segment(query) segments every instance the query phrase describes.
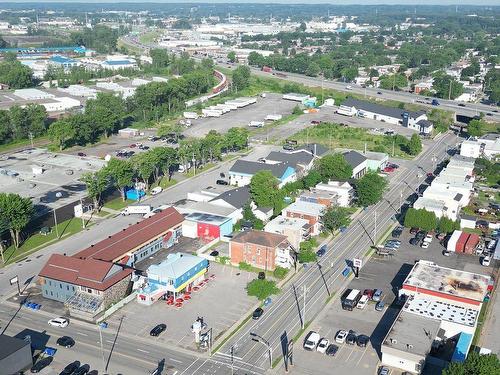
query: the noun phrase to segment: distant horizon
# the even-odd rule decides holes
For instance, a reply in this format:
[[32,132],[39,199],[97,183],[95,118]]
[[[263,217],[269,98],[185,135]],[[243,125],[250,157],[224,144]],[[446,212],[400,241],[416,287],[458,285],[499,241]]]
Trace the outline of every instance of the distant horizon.
[[37,1],[29,0],[9,0],[11,1],[0,0],[0,5],[11,3],[31,3],[36,4],[45,3],[64,3],[73,4],[80,3],[105,4],[136,3],[134,4],[146,3],[155,4],[153,3],[164,4],[172,3],[181,4],[240,4],[245,4],[264,3],[268,5],[281,4],[307,5],[312,4],[330,5],[334,6],[339,5],[403,5],[413,6],[424,5],[447,6],[500,6],[500,0],[468,0],[465,2],[454,0],[360,0],[336,0],[334,4],[331,0],[273,0],[269,1],[265,0],[190,0],[186,1],[178,0],[107,0],[103,1],[97,0],[89,0],[85,1],[79,0],[41,0]]

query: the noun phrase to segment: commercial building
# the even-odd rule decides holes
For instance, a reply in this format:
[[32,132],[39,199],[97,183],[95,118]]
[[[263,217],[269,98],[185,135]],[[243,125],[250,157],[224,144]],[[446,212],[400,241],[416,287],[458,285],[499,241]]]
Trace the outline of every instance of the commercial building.
[[3,374],[14,374],[25,373],[32,367],[33,363],[30,341],[14,337],[11,337],[4,334],[0,334],[0,372]]
[[276,164],[268,164],[243,160],[237,160],[229,171],[229,181],[231,185],[240,186],[238,187],[249,185],[252,177],[258,172],[264,170],[269,170],[279,181],[279,186],[280,188],[289,182],[294,182],[297,178],[297,174],[295,168],[287,162]]
[[337,200],[337,204],[342,207],[349,207],[354,197],[355,192],[353,186],[349,182],[345,181],[328,181],[328,183],[320,183],[315,186],[315,189],[321,191],[326,191],[335,193],[338,197]]
[[338,205],[338,201],[339,197],[337,193],[325,190],[321,190],[313,188],[308,191],[303,192],[297,199],[297,200],[305,202],[314,203],[320,204],[328,208],[328,207]]
[[470,139],[462,142],[460,149],[460,155],[467,157],[475,158],[484,157],[491,160],[496,158],[496,156],[500,154],[500,137],[496,134],[487,134],[477,139]]
[[374,103],[350,98],[344,101],[337,111],[340,114],[350,116],[357,116],[385,122],[390,124],[399,125],[418,131],[419,133],[430,134],[433,129],[433,124],[429,122],[425,111],[409,111],[393,107],[389,107]]
[[367,170],[367,158],[363,155],[356,151],[350,151],[343,153],[343,155],[348,164],[352,167],[353,171],[351,177],[356,179],[360,178],[366,174]]
[[72,312],[83,312],[94,315],[101,311],[112,301],[123,298],[129,284],[133,266],[164,248],[169,248],[175,244],[182,233],[182,224],[184,217],[174,208],[170,207],[155,215],[123,230],[71,256],[53,254],[39,273],[42,295],[47,298],[65,303]]
[[68,70],[81,64],[76,60],[63,56],[59,55],[55,55],[50,57],[49,62],[50,64],[64,69],[64,70]]
[[229,254],[232,264],[237,265],[242,261],[260,269],[272,271],[278,266],[285,268],[289,268],[295,264],[295,249],[290,243],[285,235],[254,230],[250,230],[241,232],[232,238],[229,245]]
[[491,287],[491,279],[487,276],[441,267],[434,263],[420,260],[416,263],[404,282],[399,294],[406,296],[406,303],[392,325],[383,342],[381,348],[383,364],[413,373],[420,374],[426,363],[443,368],[453,361],[462,362],[466,359],[478,321],[479,313],[484,299]]
[[146,272],[146,276],[139,277],[135,284],[137,287],[137,302],[141,304],[150,305],[162,298],[167,298],[171,296],[176,299],[179,294],[185,291],[190,291],[193,286],[202,279],[208,270],[209,264],[208,260],[194,255],[183,253],[176,253],[168,255],[166,260],[158,264],[151,265]]
[[388,154],[380,152],[366,151],[365,151],[361,154],[367,159],[366,166],[368,171],[373,171],[375,172],[384,170],[389,162],[389,158]]
[[314,203],[302,201],[298,200],[288,206],[282,211],[282,215],[289,218],[295,218],[306,219],[311,226],[310,234],[317,235],[321,232],[322,228],[321,219],[327,208],[323,205],[318,203]]
[[[185,219],[182,225],[182,232],[185,237],[194,238],[199,238],[205,241],[209,242],[215,239],[229,236],[233,231],[233,221],[231,217],[222,216],[200,212],[194,212],[185,216]],[[222,207],[213,206],[217,209]]]
[[264,228],[265,232],[276,233],[281,234],[286,236],[291,245],[296,249],[300,249],[300,243],[307,240],[311,237],[311,231],[312,227],[307,219],[293,218],[281,216],[277,216],[277,217],[267,223]]

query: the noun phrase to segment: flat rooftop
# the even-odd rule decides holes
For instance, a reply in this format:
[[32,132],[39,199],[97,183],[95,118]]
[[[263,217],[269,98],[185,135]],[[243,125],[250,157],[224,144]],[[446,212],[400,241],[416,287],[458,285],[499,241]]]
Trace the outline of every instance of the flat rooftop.
[[482,302],[487,292],[487,288],[491,277],[483,275],[449,268],[442,267],[434,263],[418,261],[415,265],[403,284],[403,288],[407,286],[438,292],[444,295],[462,298]]
[[470,327],[474,327],[479,313],[478,309],[472,309],[450,303],[443,302],[428,298],[420,298],[416,297],[410,299],[405,305],[404,310],[413,314],[423,317],[460,324]]
[[437,334],[441,324],[440,320],[431,319],[402,310],[400,314],[387,334],[382,345],[387,347],[417,355],[426,356],[430,351],[433,342]]

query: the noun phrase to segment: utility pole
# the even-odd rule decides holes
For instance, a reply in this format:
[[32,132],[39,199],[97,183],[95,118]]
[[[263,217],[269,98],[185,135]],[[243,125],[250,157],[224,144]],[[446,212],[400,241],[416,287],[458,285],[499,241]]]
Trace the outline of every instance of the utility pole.
[[392,151],[392,157],[394,157],[395,153],[395,137],[393,136]]
[[448,100],[451,100],[451,92],[453,79],[450,78],[449,91]]
[[395,85],[396,73],[394,73],[393,76],[393,80],[392,91],[396,90],[395,89]]
[[231,358],[231,375],[235,374],[234,373],[234,356],[233,358],[234,352],[234,346],[231,346],[230,350]]
[[103,347],[102,330],[101,326],[98,323],[98,327],[100,338],[100,348],[101,352],[102,362],[103,373],[107,372],[106,371],[106,368],[104,354]]
[[272,359],[272,348],[269,342],[259,335],[253,332],[250,332],[250,334],[252,341],[254,341],[260,343],[264,345],[268,351],[269,355],[270,365],[272,367],[273,360]]
[[306,285],[303,285],[303,303],[302,320],[302,329],[306,328],[305,327],[305,320],[306,302],[306,297],[307,289]]
[[377,213],[375,209],[374,214],[374,240],[373,238],[374,245],[376,245],[377,237]]
[[83,214],[84,213],[83,210],[83,201],[81,197],[80,200],[80,204],[82,208],[82,228],[85,229],[85,220]]
[[401,189],[400,193],[400,197],[399,208],[398,212],[401,213],[402,211],[402,200],[403,192]]
[[57,217],[55,207],[53,210],[53,213],[55,224],[56,235],[59,240],[59,233],[58,228]]
[[31,144],[31,148],[34,148],[34,144],[33,139],[34,137],[32,132],[29,132],[28,134]]

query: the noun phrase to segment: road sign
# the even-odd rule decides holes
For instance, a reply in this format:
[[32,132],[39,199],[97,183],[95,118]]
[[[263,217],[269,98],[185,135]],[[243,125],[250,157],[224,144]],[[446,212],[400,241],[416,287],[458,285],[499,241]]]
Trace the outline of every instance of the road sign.
[[363,267],[362,266],[362,260],[357,258],[354,258],[353,261],[353,266],[359,268]]
[[14,284],[18,283],[18,276],[16,276],[10,279],[10,285],[14,285]]

